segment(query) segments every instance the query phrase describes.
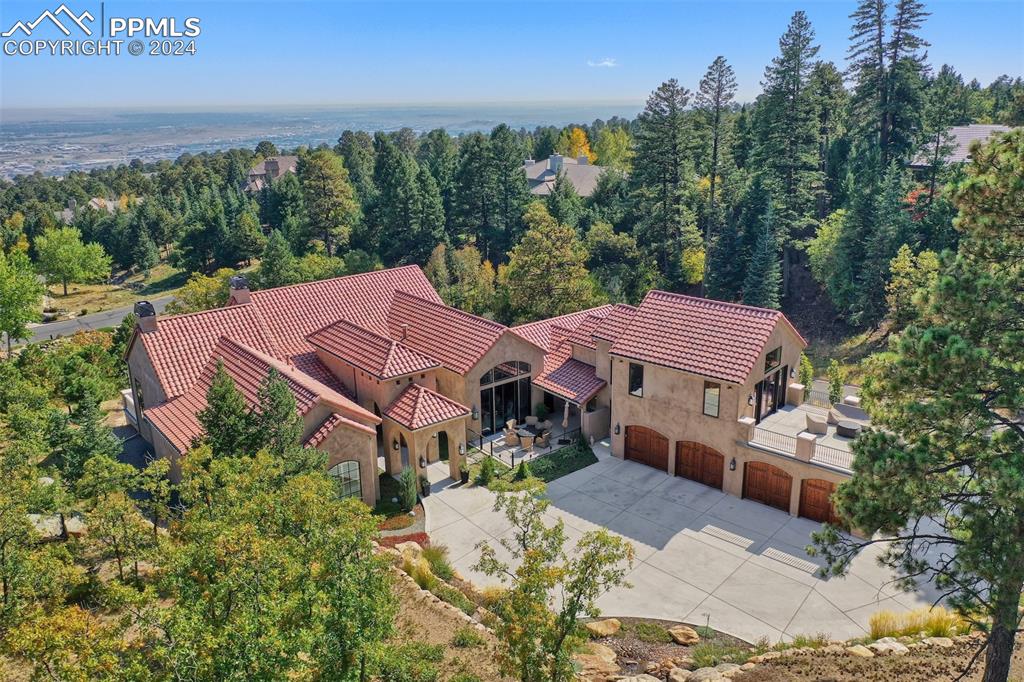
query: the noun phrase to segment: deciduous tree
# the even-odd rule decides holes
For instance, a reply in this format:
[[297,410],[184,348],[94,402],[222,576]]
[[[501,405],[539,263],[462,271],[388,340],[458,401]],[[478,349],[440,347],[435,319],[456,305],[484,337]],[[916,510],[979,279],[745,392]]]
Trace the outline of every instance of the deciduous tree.
[[61,282],[66,297],[68,282],[87,283],[101,281],[110,275],[111,261],[99,244],[82,242],[80,230],[69,227],[47,229],[35,242],[38,270],[50,281]]

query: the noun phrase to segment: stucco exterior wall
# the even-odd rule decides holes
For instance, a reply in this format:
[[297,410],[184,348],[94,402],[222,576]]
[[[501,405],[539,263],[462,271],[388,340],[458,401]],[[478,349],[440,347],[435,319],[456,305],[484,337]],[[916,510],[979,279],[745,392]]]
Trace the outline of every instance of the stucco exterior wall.
[[372,508],[380,498],[375,436],[364,432],[349,428],[339,428],[332,432],[317,448],[328,455],[328,469],[343,461],[355,461],[359,463],[360,481],[363,502]]
[[[786,365],[791,370],[799,371],[799,358],[804,346],[797,336],[789,326],[783,323],[778,323],[769,338],[763,351],[755,363],[750,377],[743,387],[743,400],[740,405],[742,411],[737,417],[749,416],[754,417],[754,407],[746,404],[747,397],[754,392],[755,385],[767,376],[764,371],[767,354],[777,347],[782,346],[782,358],[777,370],[781,371]],[[783,382],[786,386],[793,381],[787,374]]]
[[[155,447],[154,436],[154,430],[147,420],[142,418],[142,413],[145,408],[153,407],[162,403],[167,399],[165,391],[158,380],[150,358],[143,344],[140,332],[140,337],[135,338],[127,356],[127,360],[134,403],[138,412],[139,433],[144,439]],[[143,401],[137,393],[137,387],[141,387]]]
[[353,395],[360,406],[372,412],[375,402],[382,413],[409,383],[416,383],[437,391],[436,369],[386,380],[381,380],[343,360],[321,350],[317,350],[317,356]]
[[[439,375],[439,392],[460,402],[471,409],[480,407],[480,378],[488,371],[500,363],[512,361],[523,361],[529,363],[531,367],[530,377],[533,381],[541,372],[543,368],[544,351],[516,335],[506,331],[495,344],[463,378],[459,398],[446,392]],[[480,434],[481,419],[466,419],[466,428]],[[539,389],[534,388],[531,392],[532,396],[531,410],[542,394]]]
[[[849,479],[848,475],[823,467],[804,462],[791,457],[762,450],[743,444],[735,444],[732,453],[726,453],[726,463],[723,482],[723,492],[742,498],[744,477],[744,465],[751,461],[765,462],[781,469],[792,477],[789,514],[798,516],[802,479],[819,479],[838,484]],[[729,469],[730,456],[736,459],[735,472]]]

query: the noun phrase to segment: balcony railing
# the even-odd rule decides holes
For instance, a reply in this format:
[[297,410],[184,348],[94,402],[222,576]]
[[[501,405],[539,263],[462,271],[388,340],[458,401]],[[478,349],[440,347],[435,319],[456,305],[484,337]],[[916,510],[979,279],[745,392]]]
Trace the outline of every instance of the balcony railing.
[[805,404],[809,404],[816,407],[827,409],[831,408],[832,404],[827,391],[823,390],[812,389],[805,392]]
[[793,436],[772,431],[759,427],[755,427],[752,442],[783,452],[796,455],[796,438]]

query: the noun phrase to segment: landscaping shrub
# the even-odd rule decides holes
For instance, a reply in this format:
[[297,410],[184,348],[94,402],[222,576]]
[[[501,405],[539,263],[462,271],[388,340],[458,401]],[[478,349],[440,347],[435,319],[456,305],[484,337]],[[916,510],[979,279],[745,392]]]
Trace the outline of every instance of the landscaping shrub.
[[410,511],[415,507],[418,497],[417,482],[417,478],[415,473],[411,467],[406,467],[399,476],[399,497],[402,508],[406,511]]
[[831,638],[830,633],[818,633],[813,635],[796,635],[787,648],[821,648],[828,645]]
[[893,611],[879,611],[871,615],[869,619],[869,633],[872,639],[877,639],[889,636],[895,636],[900,631],[900,618]]
[[436,596],[447,603],[459,609],[468,615],[472,615],[476,610],[476,606],[459,590],[445,583],[437,581],[434,577],[434,585],[429,590]]
[[451,644],[456,647],[465,648],[480,646],[484,643],[484,638],[476,629],[468,626],[465,626],[458,629],[451,640]]
[[620,630],[633,635],[642,642],[651,643],[668,643],[673,640],[667,629],[658,624],[646,622],[637,622],[628,625]]
[[524,481],[532,476],[528,463],[524,459],[517,468],[515,475],[515,480],[520,481]]
[[449,682],[481,682],[480,678],[472,673],[465,672],[461,672],[454,675],[450,678]]
[[405,542],[415,542],[425,548],[429,546],[430,542],[429,536],[424,532],[418,532],[402,535],[381,537],[377,540],[379,545],[383,547],[393,548],[398,544]]
[[836,404],[841,403],[842,399],[843,383],[841,369],[838,362],[834,359],[829,362],[827,370],[829,399],[831,403]]
[[448,559],[448,550],[446,546],[442,545],[436,545],[423,549],[423,557],[429,564],[432,573],[443,580],[452,580],[454,572]]
[[480,589],[480,595],[486,608],[491,608],[503,597],[507,590],[508,589],[500,585],[489,585]]
[[402,644],[382,647],[375,661],[376,675],[382,682],[434,682],[439,679],[440,673],[439,668],[436,664],[444,660],[444,645],[434,645],[418,642],[410,642]]
[[918,635],[947,637],[965,633],[969,630],[969,624],[958,615],[941,607],[915,609],[914,611],[897,614],[890,611],[882,611],[872,614],[869,619],[870,635],[874,639],[893,636],[914,636]]
[[486,486],[495,478],[495,463],[492,457],[485,456],[480,465],[480,469],[477,478],[477,483]]
[[714,667],[724,662],[743,663],[749,656],[749,652],[738,647],[727,646],[711,642],[702,642],[693,647],[690,653],[696,668],[709,667]]
[[438,584],[437,578],[431,571],[430,564],[422,557],[415,559],[409,555],[403,558],[403,571],[412,577],[418,586],[422,589],[433,591]]

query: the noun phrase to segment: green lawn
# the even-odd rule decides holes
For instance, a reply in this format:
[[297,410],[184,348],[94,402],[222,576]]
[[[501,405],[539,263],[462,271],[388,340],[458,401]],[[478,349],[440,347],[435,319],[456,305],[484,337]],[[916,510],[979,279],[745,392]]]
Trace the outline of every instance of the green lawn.
[[[541,487],[545,484],[597,462],[597,459],[589,445],[580,439],[574,444],[529,462],[530,477],[516,481],[516,471],[495,460],[496,475],[486,487],[497,492],[529,490]],[[480,463],[474,463],[470,469],[471,480],[476,481],[480,471]]]

